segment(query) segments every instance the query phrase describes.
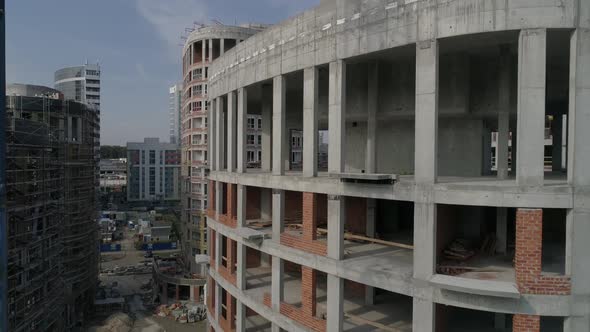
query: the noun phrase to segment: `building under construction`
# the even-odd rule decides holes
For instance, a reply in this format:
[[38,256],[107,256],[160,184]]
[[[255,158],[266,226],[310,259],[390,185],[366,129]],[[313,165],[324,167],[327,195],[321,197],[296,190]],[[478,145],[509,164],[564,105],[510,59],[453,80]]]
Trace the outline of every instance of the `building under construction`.
[[97,237],[95,223],[96,192],[98,176],[95,149],[97,128],[99,124],[98,115],[94,109],[78,102],[64,101],[61,92],[46,87],[15,84],[7,87],[7,110],[6,141],[7,147],[6,170],[8,235],[8,323],[10,331],[54,331],[73,330],[82,321],[84,313],[90,310],[97,278]]

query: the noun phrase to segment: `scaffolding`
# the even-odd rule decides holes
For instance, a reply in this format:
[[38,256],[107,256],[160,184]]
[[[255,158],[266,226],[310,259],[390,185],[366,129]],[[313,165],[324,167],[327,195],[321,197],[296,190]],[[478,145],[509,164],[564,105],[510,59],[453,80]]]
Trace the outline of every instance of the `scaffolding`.
[[6,161],[6,175],[8,230],[8,306],[9,330],[14,331],[62,331],[72,329],[92,308],[96,284],[98,259],[97,211],[98,165],[98,112],[84,104],[45,97],[7,96],[6,137],[7,156]]

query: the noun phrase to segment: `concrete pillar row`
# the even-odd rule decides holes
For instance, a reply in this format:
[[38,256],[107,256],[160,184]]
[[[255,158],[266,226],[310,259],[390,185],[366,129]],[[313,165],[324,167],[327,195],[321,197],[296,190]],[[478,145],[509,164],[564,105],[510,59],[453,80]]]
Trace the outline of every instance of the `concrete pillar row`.
[[286,84],[284,76],[280,75],[275,77],[273,80],[273,90],[272,129],[272,171],[273,175],[284,175],[285,171],[285,165],[284,161],[287,155],[286,143]]
[[545,117],[546,73],[546,63],[547,33],[546,29],[530,29],[520,31],[519,42],[518,71],[517,134],[518,132],[517,150],[516,178],[518,186],[542,186],[544,179],[544,139]]
[[431,184],[436,182],[437,174],[438,122],[438,108],[439,90],[438,86],[439,74],[439,46],[437,40],[427,40],[416,43],[416,77],[415,152],[415,182],[420,183]]
[[329,93],[328,100],[329,104],[328,127],[329,134],[328,159],[328,169],[330,173],[340,173],[344,172],[345,159],[344,155],[346,106],[346,63],[342,60],[329,63]]
[[247,92],[246,88],[241,88],[238,90],[237,111],[237,172],[242,173],[246,172],[246,156],[247,144],[246,137],[247,115]]
[[227,172],[233,172],[235,168],[237,155],[236,150],[237,150],[236,141],[236,91],[230,91],[227,96],[227,128],[226,132],[227,136]]
[[313,177],[317,176],[318,157],[318,122],[319,78],[317,66],[304,69],[303,104],[303,175],[307,177]]

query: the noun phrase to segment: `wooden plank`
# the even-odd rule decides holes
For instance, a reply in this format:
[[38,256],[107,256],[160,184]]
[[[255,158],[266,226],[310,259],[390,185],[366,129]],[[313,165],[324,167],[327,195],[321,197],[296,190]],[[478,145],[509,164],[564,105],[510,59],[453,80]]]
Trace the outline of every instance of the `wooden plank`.
[[344,316],[355,322],[363,324],[371,325],[372,326],[382,330],[394,332],[403,332],[402,330],[392,327],[390,327],[380,323],[371,321],[358,316],[353,315],[348,313],[344,313]]
[[[373,238],[365,237],[366,236],[356,235],[351,233],[345,232],[344,237],[346,239],[362,240],[363,241],[371,242],[388,246],[396,247],[413,250],[415,246],[395,242],[382,240]],[[323,233],[327,233],[327,230],[318,228],[318,232]]]

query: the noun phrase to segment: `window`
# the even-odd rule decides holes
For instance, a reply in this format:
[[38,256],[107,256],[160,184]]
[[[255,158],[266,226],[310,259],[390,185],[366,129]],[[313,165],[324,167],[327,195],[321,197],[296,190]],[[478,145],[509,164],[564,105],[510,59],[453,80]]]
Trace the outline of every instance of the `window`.
[[255,156],[254,158],[255,154],[254,151],[247,151],[247,162],[255,162]]
[[249,118],[247,119],[248,123],[248,129],[255,129],[255,119],[253,118]]
[[154,167],[150,167],[149,172],[149,193],[151,196],[155,195],[155,169]]
[[141,164],[145,164],[145,150],[141,150]]
[[291,155],[291,163],[296,164],[300,164],[302,161],[302,152],[298,151],[293,151]]
[[154,165],[156,162],[156,157],[155,150],[150,150],[149,153],[149,163],[150,165]]
[[262,139],[261,135],[257,135],[257,143],[258,145],[262,145]]
[[301,148],[302,146],[302,137],[297,136],[293,136],[292,139],[292,148]]
[[258,130],[262,130],[262,119],[260,118],[258,118]]
[[258,152],[258,159],[259,161],[262,160],[262,157],[260,149]]
[[247,135],[247,143],[248,145],[252,145],[255,144],[255,135]]
[[100,71],[94,70],[86,70],[86,75],[97,76],[101,75],[100,74]]

